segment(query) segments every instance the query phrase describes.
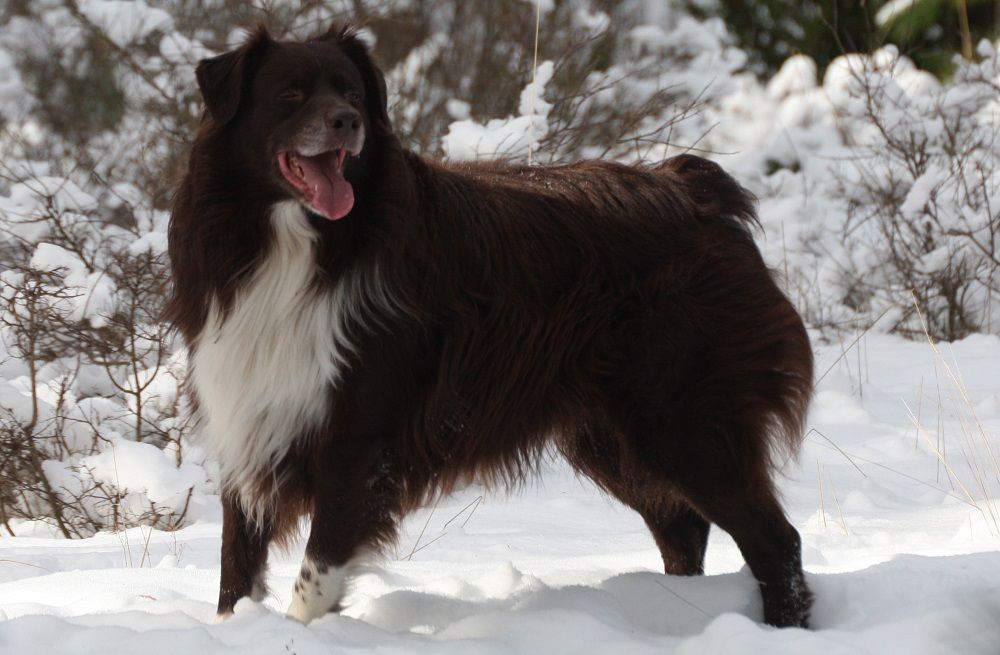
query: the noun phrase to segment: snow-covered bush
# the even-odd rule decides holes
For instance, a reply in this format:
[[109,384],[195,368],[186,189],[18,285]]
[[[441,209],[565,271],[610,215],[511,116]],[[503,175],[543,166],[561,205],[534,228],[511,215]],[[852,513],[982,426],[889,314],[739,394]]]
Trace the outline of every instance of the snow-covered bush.
[[196,448],[187,449],[188,431],[177,390],[184,354],[175,350],[160,316],[167,271],[165,240],[171,168],[197,116],[192,64],[209,50],[195,47],[175,31],[175,14],[141,2],[88,1],[32,3],[0,25],[0,151],[5,152],[0,173],[0,503],[0,523],[12,533],[18,520],[44,518],[63,536],[80,536],[139,523],[175,527],[197,512],[211,486]]
[[[408,21],[427,36],[404,54],[386,57],[399,37],[397,25],[372,21],[370,26],[387,69],[395,127],[406,143],[423,153],[459,159],[494,158],[526,162],[530,147],[533,163],[562,163],[585,157],[608,157],[626,160],[662,158],[668,143],[691,146],[686,133],[698,135],[711,127],[698,116],[709,101],[728,92],[730,77],[747,62],[719,20],[697,21],[671,3],[650,0],[541,2],[537,70],[534,66],[535,1],[472,3],[451,0],[411,11]],[[678,134],[678,124],[686,124],[685,137]]]
[[995,331],[994,305],[1000,297],[1000,167],[1000,61],[993,46],[983,41],[977,63],[959,62],[954,79],[945,87],[889,47],[868,58],[850,58],[829,74],[828,87],[843,85],[846,97],[837,105],[842,123],[849,132],[847,143],[853,146],[851,161],[837,170],[837,193],[847,202],[842,234],[851,262],[844,275],[845,303],[877,313],[889,311],[887,326],[896,331],[919,337],[924,329],[915,308],[919,307],[933,336],[951,341],[979,331]]
[[[185,520],[193,494],[206,490],[205,470],[184,464],[187,430],[179,405],[177,382],[183,365],[182,354],[172,355],[166,326],[160,320],[163,284],[167,276],[164,239],[165,213],[117,206],[131,218],[123,226],[103,219],[100,202],[64,178],[42,177],[12,185],[11,196],[0,201],[9,221],[3,271],[0,276],[0,332],[4,357],[0,372],[0,492],[3,520],[10,529],[10,519],[49,516],[63,535],[76,536],[142,522],[169,528]],[[164,486],[163,479],[185,482],[183,487]],[[118,188],[121,195],[138,195],[135,189]]]
[[768,257],[785,275],[790,293],[811,324],[820,327],[867,327],[877,322],[880,329],[923,338],[924,324],[934,338],[954,340],[974,332],[998,332],[994,314],[1000,295],[998,280],[1000,224],[1000,63],[993,45],[982,42],[975,63],[957,59],[955,77],[943,84],[888,45],[870,55],[848,54],[831,63],[820,82],[814,62],[804,56],[792,57],[766,87],[747,83],[712,110],[721,127],[705,141],[716,150],[741,141],[745,150],[728,161],[760,197]]

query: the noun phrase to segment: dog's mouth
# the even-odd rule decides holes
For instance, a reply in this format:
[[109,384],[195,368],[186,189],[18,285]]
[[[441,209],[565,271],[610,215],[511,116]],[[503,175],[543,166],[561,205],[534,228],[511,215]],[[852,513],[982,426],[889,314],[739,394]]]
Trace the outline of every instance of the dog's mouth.
[[330,220],[335,220],[345,217],[354,206],[354,195],[352,185],[344,178],[344,162],[350,153],[346,147],[342,147],[312,156],[308,156],[296,151],[280,151],[277,156],[279,168],[283,176],[293,188],[301,194],[303,203],[316,213]]

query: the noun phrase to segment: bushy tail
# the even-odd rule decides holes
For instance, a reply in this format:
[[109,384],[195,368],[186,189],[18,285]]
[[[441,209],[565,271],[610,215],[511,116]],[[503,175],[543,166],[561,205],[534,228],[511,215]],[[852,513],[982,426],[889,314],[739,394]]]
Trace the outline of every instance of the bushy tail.
[[757,263],[746,261],[742,270],[717,269],[713,282],[708,282],[705,293],[712,293],[718,300],[716,307],[739,307],[738,316],[731,317],[731,324],[742,327],[729,335],[731,341],[728,345],[732,360],[743,363],[742,383],[745,390],[745,400],[756,408],[755,413],[769,421],[768,446],[778,460],[794,454],[802,442],[808,408],[813,389],[813,354],[807,331],[799,314],[774,280],[774,275],[766,266],[752,239],[752,227],[761,228],[756,212],[756,198],[741,186],[716,163],[696,156],[681,155],[662,162],[654,170],[670,176],[671,180],[686,196],[698,218],[705,222],[726,224],[740,231],[746,239],[744,253],[753,251]]
[[657,165],[654,170],[670,174],[684,189],[694,205],[699,216],[706,218],[732,220],[746,229],[760,226],[756,211],[756,197],[738,183],[716,163],[697,156],[684,154],[671,158]]
[[807,415],[814,388],[814,358],[809,338],[801,319],[788,302],[787,319],[779,355],[775,362],[775,370],[779,380],[775,405],[772,410],[776,428],[771,435],[773,452],[785,459],[796,455],[804,439]]

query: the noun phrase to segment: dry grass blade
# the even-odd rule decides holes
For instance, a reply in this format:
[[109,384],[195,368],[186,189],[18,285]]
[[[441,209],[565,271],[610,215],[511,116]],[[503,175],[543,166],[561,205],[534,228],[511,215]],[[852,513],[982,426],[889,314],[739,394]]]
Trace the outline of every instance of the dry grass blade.
[[868,333],[893,307],[891,306],[883,311],[865,330],[859,333],[856,337],[847,347],[843,349],[840,355],[814,382],[813,389],[815,391],[824,378],[835,368]]
[[439,497],[425,523],[412,550],[405,559],[409,562],[415,554],[435,543],[447,535],[449,526],[468,511],[468,514],[460,526],[464,528],[475,512],[485,499],[483,495],[479,495],[474,499],[464,506],[444,523],[439,534],[435,537],[426,543],[421,545],[420,542],[440,501]]
[[819,494],[820,512],[824,528],[824,532],[828,530],[826,515],[824,493],[823,477],[822,466],[818,458],[817,460],[817,473]]
[[[945,358],[931,335],[915,294],[911,293],[914,306],[927,342],[933,354],[935,365],[942,368],[958,394],[960,402],[957,413],[961,439],[959,448],[972,479],[972,484],[966,484],[945,457],[943,436],[939,440],[940,447],[931,443],[925,431],[919,426],[919,420],[907,405],[907,411],[941,464],[946,470],[950,478],[972,502],[986,520],[991,533],[1000,535],[1000,519],[994,506],[994,496],[1000,492],[1000,469],[992,442],[994,438],[985,428],[979,416],[960,371],[957,361],[952,350],[951,363]],[[974,435],[967,427],[964,415],[969,415],[976,427]],[[981,505],[974,498],[969,486],[976,488],[981,496]],[[990,474],[994,483],[995,489],[991,489]],[[985,458],[977,455],[985,452]],[[981,459],[987,460],[985,466]]]
[[54,571],[46,567],[26,562],[10,559],[0,558],[0,563],[10,563],[28,567],[34,568],[45,571],[50,573]]
[[947,461],[941,452],[936,446],[925,429],[920,425],[912,411],[904,401],[905,406],[911,420],[917,428],[927,446],[943,465],[950,478],[958,485],[970,505],[978,510],[988,522],[992,519],[990,527],[991,533],[1000,534],[1000,526],[990,504],[986,498],[987,511],[982,507],[961,478]]

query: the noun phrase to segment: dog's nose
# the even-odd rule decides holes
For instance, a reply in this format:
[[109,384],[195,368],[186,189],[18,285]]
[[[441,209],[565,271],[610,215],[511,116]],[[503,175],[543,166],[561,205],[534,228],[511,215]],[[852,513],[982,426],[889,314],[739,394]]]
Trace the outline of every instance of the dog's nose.
[[361,117],[359,112],[351,108],[337,108],[327,113],[325,117],[326,125],[331,129],[339,136],[348,137],[352,136],[361,126]]

